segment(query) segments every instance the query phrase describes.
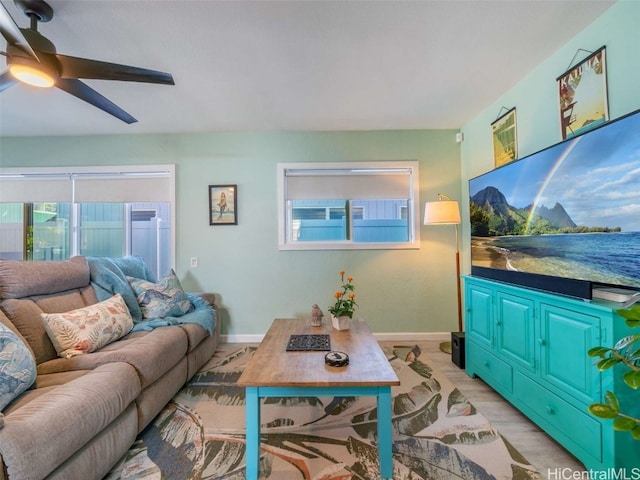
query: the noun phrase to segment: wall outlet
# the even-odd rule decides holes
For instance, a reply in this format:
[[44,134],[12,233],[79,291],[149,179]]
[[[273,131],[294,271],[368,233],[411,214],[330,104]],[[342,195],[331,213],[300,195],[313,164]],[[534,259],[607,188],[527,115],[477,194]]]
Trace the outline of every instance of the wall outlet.
[[192,268],[198,268],[198,257],[191,257],[190,262],[191,269]]

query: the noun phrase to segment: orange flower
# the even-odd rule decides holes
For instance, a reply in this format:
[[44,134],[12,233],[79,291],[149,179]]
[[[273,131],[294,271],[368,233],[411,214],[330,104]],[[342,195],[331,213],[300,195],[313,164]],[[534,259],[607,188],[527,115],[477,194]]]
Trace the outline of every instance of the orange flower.
[[354,287],[352,283],[353,277],[351,276],[347,277],[345,282],[345,271],[340,269],[339,273],[342,284],[341,291],[337,291],[334,293],[335,303],[328,308],[329,312],[336,317],[341,316],[347,316],[352,319],[354,309],[358,306],[354,299],[355,299]]

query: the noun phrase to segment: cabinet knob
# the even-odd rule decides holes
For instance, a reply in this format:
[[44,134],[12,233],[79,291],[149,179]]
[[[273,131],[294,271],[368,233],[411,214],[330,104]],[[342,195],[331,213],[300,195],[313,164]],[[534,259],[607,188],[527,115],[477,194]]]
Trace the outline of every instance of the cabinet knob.
[[545,341],[544,339],[540,338],[539,337],[538,342],[539,344],[543,346],[544,346],[546,342]]
[[502,322],[498,320],[497,322],[496,320],[496,325],[500,326]]
[[555,413],[553,408],[549,405],[547,405],[546,408],[547,413],[549,414],[553,414]]

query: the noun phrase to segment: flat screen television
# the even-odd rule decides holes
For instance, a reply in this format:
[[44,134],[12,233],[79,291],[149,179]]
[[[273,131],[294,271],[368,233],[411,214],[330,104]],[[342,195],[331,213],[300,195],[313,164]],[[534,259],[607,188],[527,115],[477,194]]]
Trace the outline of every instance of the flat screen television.
[[593,285],[640,290],[640,109],[594,129],[469,180],[471,236],[471,274],[478,276],[581,298],[591,299]]

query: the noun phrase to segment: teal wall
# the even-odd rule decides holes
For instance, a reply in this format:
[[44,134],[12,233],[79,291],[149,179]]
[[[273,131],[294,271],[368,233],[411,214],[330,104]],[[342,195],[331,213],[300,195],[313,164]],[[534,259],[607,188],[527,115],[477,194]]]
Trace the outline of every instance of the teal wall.
[[[609,111],[609,118],[613,119],[640,108],[640,0],[619,0],[594,22],[555,53],[542,64],[534,68],[530,74],[462,128],[464,139],[461,150],[462,198],[467,199],[462,208],[463,222],[463,271],[469,272],[470,266],[468,236],[468,179],[494,168],[491,129],[491,123],[495,120],[503,106],[509,108],[516,107],[517,120],[518,156],[523,157],[561,141],[557,87],[556,78],[565,72],[579,48],[593,52],[602,46],[606,46]],[[579,62],[588,54],[582,53],[573,63]]]
[[[318,303],[325,311],[339,285],[338,271],[343,269],[355,277],[357,300],[360,306],[357,314],[367,319],[374,332],[447,332],[457,329],[454,227],[421,227],[421,246],[420,250],[357,251],[279,251],[277,237],[276,163],[283,162],[418,160],[420,167],[420,214],[426,200],[435,200],[439,191],[457,199],[460,195],[460,154],[453,130],[436,131],[307,132],[233,133],[31,138],[3,138],[0,144],[0,167],[144,164],[176,163],[177,201],[177,231],[176,270],[186,289],[218,293],[224,325],[223,334],[264,334],[273,318],[309,314],[312,303]],[[238,184],[239,226],[210,226],[208,222],[208,184]],[[199,268],[189,268],[190,257],[199,257]]]

